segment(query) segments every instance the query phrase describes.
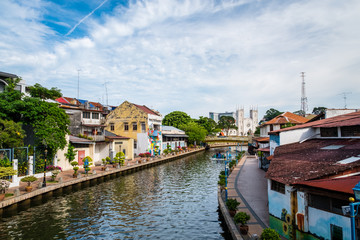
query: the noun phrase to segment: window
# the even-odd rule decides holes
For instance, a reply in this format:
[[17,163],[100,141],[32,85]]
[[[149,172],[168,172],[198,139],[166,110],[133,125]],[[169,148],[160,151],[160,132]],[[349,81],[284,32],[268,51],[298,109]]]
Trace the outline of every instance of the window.
[[341,215],[342,215],[342,206],[348,205],[348,202],[343,200],[332,198],[330,197],[313,194],[309,194],[309,206],[319,209],[335,213]]
[[144,122],[141,122],[141,129],[144,134],[146,131],[146,126]]
[[124,123],[124,131],[128,131],[129,130],[129,126],[128,123]]
[[92,119],[99,119],[99,113],[92,113]]
[[134,149],[137,149],[137,142],[138,141],[134,140]]
[[338,137],[338,132],[337,127],[333,127],[331,128],[320,128],[320,133],[321,137]]
[[83,112],[83,118],[90,119],[90,112]]
[[330,224],[331,232],[331,239],[334,240],[342,240],[343,238],[343,231],[342,227],[334,225],[335,224]]
[[137,131],[137,123],[132,123],[133,131]]
[[270,125],[270,131],[273,131],[273,125]]
[[344,126],[346,127],[341,127],[341,136],[343,137],[347,137],[360,136],[360,126]]
[[115,130],[114,123],[110,123],[110,130],[113,131]]
[[271,190],[284,194],[285,194],[285,184],[279,183],[281,182],[273,181],[272,179],[271,184]]

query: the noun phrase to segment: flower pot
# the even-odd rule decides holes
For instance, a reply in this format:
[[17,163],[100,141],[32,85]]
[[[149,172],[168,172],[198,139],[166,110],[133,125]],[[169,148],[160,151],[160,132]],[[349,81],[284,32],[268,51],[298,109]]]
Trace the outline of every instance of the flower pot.
[[77,178],[77,174],[78,176],[77,172],[76,175],[74,172],[73,177],[73,178]]
[[32,186],[26,186],[25,188],[26,192],[31,192],[32,190]]
[[236,213],[236,210],[230,210],[228,211],[231,217],[234,217]]
[[3,194],[0,194],[0,201],[2,201],[5,197],[5,193],[1,193]]
[[247,225],[240,225],[239,229],[241,234],[243,235],[247,235],[248,234],[249,226]]
[[106,167],[102,167],[101,170],[104,171],[105,171]]

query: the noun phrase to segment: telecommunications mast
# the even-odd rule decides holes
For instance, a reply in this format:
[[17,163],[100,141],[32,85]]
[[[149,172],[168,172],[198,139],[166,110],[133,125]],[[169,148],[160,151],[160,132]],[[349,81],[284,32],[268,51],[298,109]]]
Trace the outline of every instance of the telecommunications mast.
[[305,92],[305,72],[301,72],[302,81],[301,98],[301,110],[304,117],[305,117],[307,110],[308,110],[307,99]]

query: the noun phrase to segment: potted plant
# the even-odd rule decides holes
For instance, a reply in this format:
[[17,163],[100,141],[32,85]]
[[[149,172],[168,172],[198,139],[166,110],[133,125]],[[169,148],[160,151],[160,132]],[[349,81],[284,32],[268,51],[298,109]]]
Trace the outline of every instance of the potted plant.
[[115,167],[119,166],[118,165],[122,166],[124,165],[125,155],[123,152],[118,152],[114,158],[114,163],[115,161],[116,165]]
[[261,240],[281,240],[280,236],[278,235],[280,234],[275,231],[276,230],[269,228],[265,228],[267,229],[264,229],[260,237]]
[[[0,201],[1,201],[5,198],[6,192],[10,185],[10,182],[4,179],[0,179]],[[0,167],[0,178],[1,178],[7,177],[18,174],[16,170],[13,170],[13,168],[9,166],[10,167]]]
[[78,162],[76,161],[72,161],[71,164],[73,167],[74,173],[73,174],[73,178],[76,178],[77,176],[77,172],[79,168],[78,166]]
[[230,216],[233,217],[235,216],[237,207],[241,204],[235,199],[229,199],[226,201],[226,205],[228,209]]
[[250,215],[244,212],[239,212],[235,214],[234,218],[234,222],[237,224],[241,223],[240,224],[240,228],[239,226],[240,232],[241,234],[246,235],[247,235],[249,228],[247,224],[247,223],[250,219]]
[[22,182],[27,182],[28,184],[25,188],[26,192],[31,192],[32,190],[32,188],[31,183],[37,180],[38,179],[34,176],[27,176],[21,179]]
[[46,167],[46,171],[51,171],[52,173],[51,177],[51,181],[55,182],[57,175],[62,171],[61,167],[57,166],[50,165]]

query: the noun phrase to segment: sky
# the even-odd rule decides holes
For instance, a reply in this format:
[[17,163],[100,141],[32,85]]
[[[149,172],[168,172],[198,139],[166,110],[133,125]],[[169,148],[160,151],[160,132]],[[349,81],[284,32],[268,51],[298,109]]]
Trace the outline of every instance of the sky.
[[0,0],[0,71],[15,74],[23,78],[28,85],[39,83],[47,88],[58,87],[64,96],[79,98],[116,106],[126,100],[158,110],[164,116],[173,111],[182,111],[194,118],[209,116],[209,112],[231,112],[243,107],[248,116],[249,108],[257,108],[261,118],[269,108],[293,112],[300,109],[302,80],[300,72],[305,72],[305,87],[309,113],[314,107],[341,108],[353,108],[360,108],[360,30],[360,0],[339,1],[335,0],[310,1],[242,0],[76,0],[57,1],[36,0]]

